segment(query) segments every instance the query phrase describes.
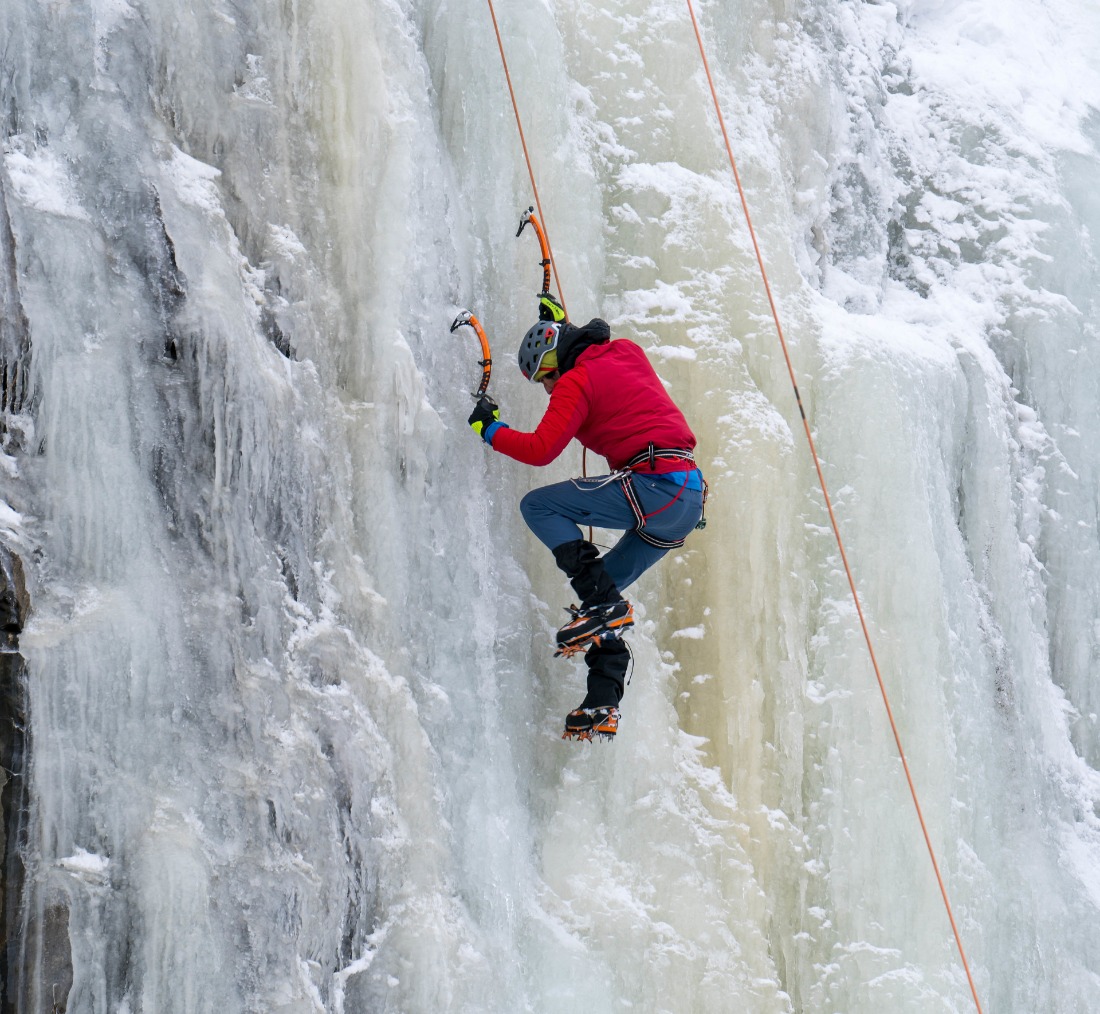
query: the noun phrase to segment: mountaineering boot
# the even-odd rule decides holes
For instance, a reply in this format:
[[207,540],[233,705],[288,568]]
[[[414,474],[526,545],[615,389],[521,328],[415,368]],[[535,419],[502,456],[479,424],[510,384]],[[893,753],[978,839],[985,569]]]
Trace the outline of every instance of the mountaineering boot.
[[631,604],[624,599],[588,607],[567,607],[573,618],[556,632],[557,648],[555,656],[567,657],[592,646],[598,646],[620,638],[625,629],[633,625],[633,610]]
[[613,641],[607,645],[595,645],[588,650],[585,660],[589,668],[586,697],[580,706],[566,717],[562,739],[591,741],[594,735],[609,740],[615,736],[621,715],[618,706],[624,692],[624,680],[630,657],[629,648],[621,641]]
[[619,709],[613,705],[593,708],[578,708],[567,715],[562,739],[591,742],[594,736],[611,741],[616,736],[620,714]]
[[588,646],[617,638],[633,623],[633,610],[631,604],[624,600],[606,571],[597,549],[593,544],[584,540],[575,540],[555,547],[552,551],[558,567],[567,575],[573,588],[581,600],[580,606],[568,607],[573,618],[557,632],[557,655],[568,657]]

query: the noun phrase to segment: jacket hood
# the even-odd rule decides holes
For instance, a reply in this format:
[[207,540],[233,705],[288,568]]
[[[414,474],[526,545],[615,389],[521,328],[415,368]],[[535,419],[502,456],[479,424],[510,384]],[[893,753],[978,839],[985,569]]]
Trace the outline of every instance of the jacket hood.
[[586,325],[579,327],[569,323],[562,324],[557,348],[558,369],[563,374],[574,366],[578,357],[589,347],[610,342],[610,325],[600,318],[593,318]]

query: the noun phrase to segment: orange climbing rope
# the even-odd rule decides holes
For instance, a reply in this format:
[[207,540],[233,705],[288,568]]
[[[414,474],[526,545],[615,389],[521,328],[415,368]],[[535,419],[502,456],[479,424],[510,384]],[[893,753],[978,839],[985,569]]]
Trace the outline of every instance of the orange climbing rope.
[[[788,347],[727,130],[692,0],[686,0],[689,14],[743,211],[805,433],[856,610],[917,816],[977,1012],[982,1013],[982,1008],[918,796],[874,649],[821,465],[801,398]],[[487,0],[536,205],[544,228],[546,220],[541,203],[496,15],[492,0]],[[547,233],[546,243],[562,306],[566,305],[559,274]]]
[[[539,236],[540,242],[544,241],[558,289],[557,295],[568,321],[569,316],[565,297],[549,237],[549,233],[542,207],[530,157],[526,142],[518,105],[513,86],[494,7],[492,0],[487,0],[509,93],[515,116],[516,123],[538,213],[538,218],[542,226]],[[582,450],[582,475],[587,476],[587,448]],[[593,529],[589,527],[589,542],[593,541]],[[537,229],[539,223],[532,220]],[[544,279],[544,289],[548,287]]]
[[542,229],[546,240],[546,245],[558,288],[557,296],[568,318],[565,296],[562,290],[560,277],[549,240],[549,233],[542,207],[530,157],[526,142],[519,110],[502,41],[494,6],[492,0],[487,0],[491,17],[517,125],[522,148]]
[[920,825],[976,1008],[981,1014],[982,1008],[929,833],[922,811],[865,618],[811,432],[801,400],[791,359],[736,163],[692,1],[686,0],[687,5],[728,156],[777,332],[831,523],[860,623]]

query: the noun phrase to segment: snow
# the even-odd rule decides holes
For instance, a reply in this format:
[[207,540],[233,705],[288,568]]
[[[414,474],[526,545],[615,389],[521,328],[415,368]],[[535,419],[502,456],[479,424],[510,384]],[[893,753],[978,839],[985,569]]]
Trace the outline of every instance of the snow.
[[671,633],[671,638],[685,638],[695,640],[700,640],[704,638],[706,631],[703,625],[679,629]]
[[44,213],[86,221],[91,220],[81,204],[68,168],[57,156],[48,151],[38,150],[24,151],[22,145],[17,142],[8,146],[4,153],[4,162],[8,177],[15,194],[27,207]]
[[24,521],[22,516],[6,503],[0,500],[0,525],[10,533],[17,532],[22,529]]
[[60,859],[59,864],[62,868],[80,878],[92,882],[106,882],[110,861],[106,857],[78,848],[74,855]]
[[212,214],[221,214],[221,196],[217,181],[222,174],[220,170],[185,153],[177,147],[172,146],[166,168],[166,175],[172,180],[181,199],[184,203]]

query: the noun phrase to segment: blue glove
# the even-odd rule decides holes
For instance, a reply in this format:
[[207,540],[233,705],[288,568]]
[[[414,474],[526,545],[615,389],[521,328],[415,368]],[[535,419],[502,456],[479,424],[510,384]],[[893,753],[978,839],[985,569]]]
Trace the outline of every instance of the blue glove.
[[483,395],[478,401],[468,420],[469,424],[482,439],[491,446],[493,435],[502,427],[507,428],[507,424],[500,422],[500,413],[498,404],[487,395]]

